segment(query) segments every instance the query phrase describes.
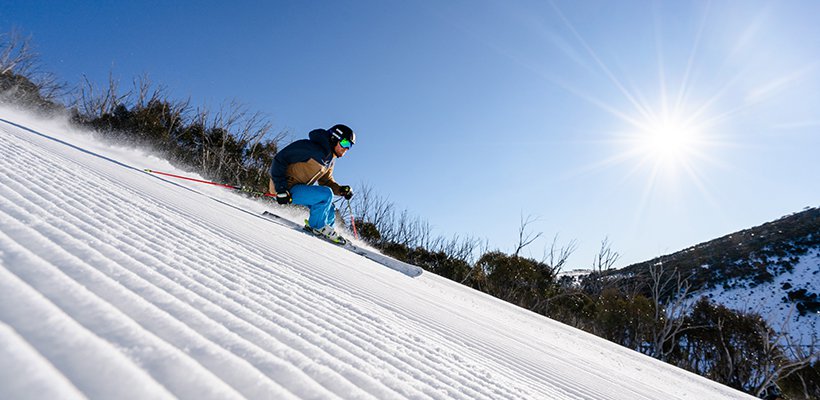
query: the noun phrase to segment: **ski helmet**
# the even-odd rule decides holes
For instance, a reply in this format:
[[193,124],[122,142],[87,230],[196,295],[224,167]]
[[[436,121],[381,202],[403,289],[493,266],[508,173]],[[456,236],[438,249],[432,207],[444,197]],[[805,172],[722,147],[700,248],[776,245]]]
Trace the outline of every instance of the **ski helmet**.
[[342,124],[338,124],[331,127],[329,131],[331,135],[331,141],[334,146],[340,142],[344,145],[345,141],[349,143],[349,145],[344,147],[348,148],[354,144],[355,144],[356,136],[350,127]]

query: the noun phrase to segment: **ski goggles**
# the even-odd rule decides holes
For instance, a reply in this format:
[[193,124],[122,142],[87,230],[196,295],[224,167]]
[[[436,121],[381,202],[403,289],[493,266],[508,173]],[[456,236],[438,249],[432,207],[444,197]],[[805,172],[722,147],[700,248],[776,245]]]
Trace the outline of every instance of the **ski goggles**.
[[339,144],[342,148],[349,149],[352,147],[353,144],[354,143],[349,140],[345,138],[344,138],[339,141]]

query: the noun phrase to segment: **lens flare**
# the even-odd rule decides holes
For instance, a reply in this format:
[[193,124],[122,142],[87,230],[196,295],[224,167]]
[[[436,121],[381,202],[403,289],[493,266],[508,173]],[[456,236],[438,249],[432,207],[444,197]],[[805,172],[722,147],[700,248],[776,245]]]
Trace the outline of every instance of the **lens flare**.
[[693,151],[697,150],[699,139],[699,130],[677,118],[673,118],[650,124],[644,128],[639,133],[634,136],[635,143],[645,155],[655,158],[657,161],[672,165],[686,161]]

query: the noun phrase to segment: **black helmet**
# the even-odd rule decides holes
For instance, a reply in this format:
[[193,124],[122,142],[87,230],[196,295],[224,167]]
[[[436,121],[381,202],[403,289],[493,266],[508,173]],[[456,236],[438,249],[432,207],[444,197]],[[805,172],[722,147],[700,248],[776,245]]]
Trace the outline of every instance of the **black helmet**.
[[331,141],[333,145],[345,139],[350,142],[351,145],[355,144],[356,138],[355,134],[350,127],[342,124],[337,124],[330,128],[329,131],[331,135]]

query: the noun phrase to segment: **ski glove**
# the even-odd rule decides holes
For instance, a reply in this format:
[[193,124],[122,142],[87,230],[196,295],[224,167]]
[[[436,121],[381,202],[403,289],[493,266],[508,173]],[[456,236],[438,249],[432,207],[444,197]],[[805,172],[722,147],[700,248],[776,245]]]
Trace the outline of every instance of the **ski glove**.
[[283,205],[292,203],[292,199],[291,195],[289,191],[283,191],[285,192],[277,193],[276,198],[276,200],[278,204]]
[[350,186],[341,186],[340,189],[341,196],[348,200],[350,200],[353,196],[353,192]]

